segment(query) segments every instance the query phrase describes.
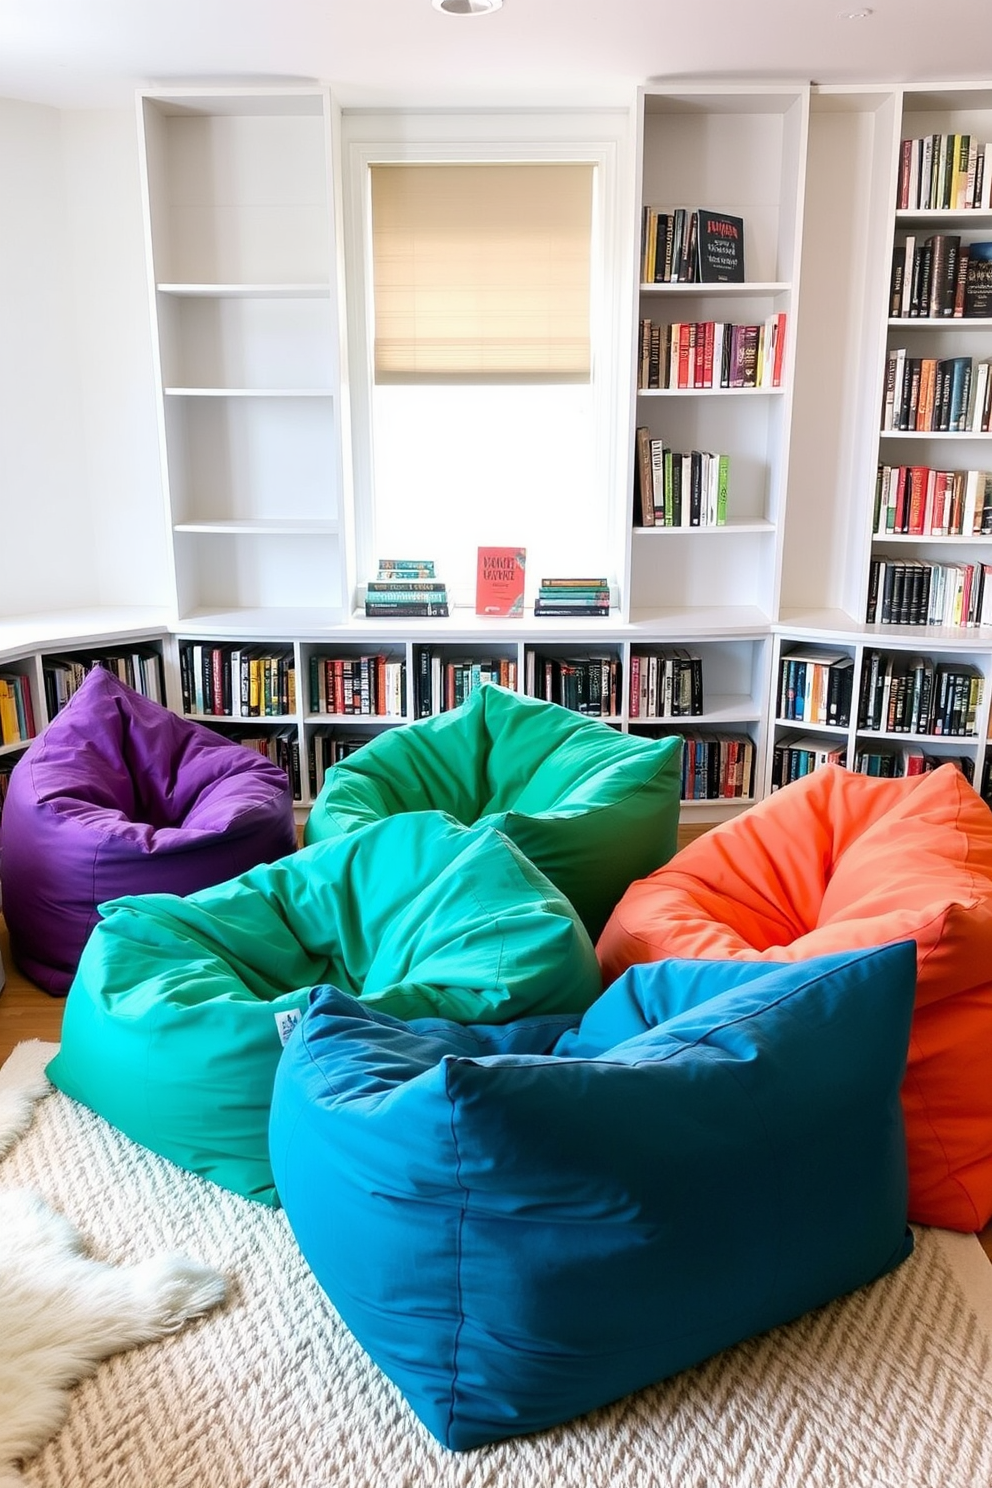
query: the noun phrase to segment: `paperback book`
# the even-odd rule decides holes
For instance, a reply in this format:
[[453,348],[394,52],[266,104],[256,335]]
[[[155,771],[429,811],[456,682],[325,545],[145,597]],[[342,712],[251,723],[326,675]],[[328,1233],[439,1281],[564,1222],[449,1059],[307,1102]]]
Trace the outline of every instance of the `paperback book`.
[[477,551],[476,596],[476,615],[503,618],[519,618],[523,616],[526,569],[526,550],[520,547],[504,547],[480,546]]

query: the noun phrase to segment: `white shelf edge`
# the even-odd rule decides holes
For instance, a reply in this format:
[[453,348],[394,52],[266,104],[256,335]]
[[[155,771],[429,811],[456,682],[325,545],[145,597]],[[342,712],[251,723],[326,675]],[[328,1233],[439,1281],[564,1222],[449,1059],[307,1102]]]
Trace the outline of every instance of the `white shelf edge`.
[[181,387],[172,386],[163,388],[163,392],[166,397],[203,399],[210,398],[256,398],[271,399],[288,398],[292,399],[309,398],[331,399],[334,395],[332,390],[327,388],[303,388]]
[[335,520],[279,519],[205,519],[201,520],[176,522],[172,531],[193,534],[268,536],[278,535],[295,536],[337,536],[341,525]]
[[703,282],[641,281],[639,287],[640,294],[711,295],[730,298],[739,297],[759,297],[791,293],[793,285],[788,281]]
[[638,398],[724,397],[728,396],[737,397],[778,397],[784,394],[784,387],[761,386],[736,388],[722,387],[696,388],[638,388],[636,392]]
[[192,298],[330,298],[332,288],[328,282],[292,282],[246,283],[234,282],[218,283],[196,282],[161,282],[156,285],[157,292],[175,297]]
[[701,524],[697,526],[679,527],[658,524],[647,527],[636,524],[633,528],[633,534],[638,538],[666,537],[671,538],[682,536],[735,536],[748,533],[768,534],[776,532],[776,525],[766,519],[732,520],[722,525],[708,524]]
[[888,324],[891,329],[901,330],[906,328],[919,329],[958,329],[962,328],[987,329],[992,325],[992,317],[960,316],[936,317],[913,317],[889,317]]

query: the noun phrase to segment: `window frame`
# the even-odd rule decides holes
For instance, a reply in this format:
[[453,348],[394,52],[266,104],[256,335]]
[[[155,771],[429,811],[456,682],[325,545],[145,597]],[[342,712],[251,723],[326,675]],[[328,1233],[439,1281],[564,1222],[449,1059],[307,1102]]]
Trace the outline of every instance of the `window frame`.
[[350,414],[353,473],[354,592],[373,572],[377,558],[373,453],[374,352],[370,166],[376,163],[506,161],[589,161],[596,167],[592,254],[592,350],[596,440],[596,479],[603,491],[609,564],[625,595],[627,584],[626,532],[629,502],[633,325],[636,290],[636,250],[631,227],[634,217],[633,143],[636,131],[631,109],[584,110],[488,110],[445,113],[355,110],[341,115],[342,209],[348,355],[347,397]]

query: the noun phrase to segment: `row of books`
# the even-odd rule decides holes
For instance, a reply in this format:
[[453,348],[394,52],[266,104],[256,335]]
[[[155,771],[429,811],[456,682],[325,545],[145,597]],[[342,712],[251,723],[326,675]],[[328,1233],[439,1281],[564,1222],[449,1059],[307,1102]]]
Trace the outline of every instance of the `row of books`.
[[900,162],[897,190],[897,210],[989,210],[992,185],[992,144],[970,133],[936,133],[901,141]]
[[2,810],[9,785],[10,778],[14,765],[14,761],[12,757],[8,757],[0,763],[0,819],[2,819]]
[[711,321],[660,323],[642,317],[639,327],[638,390],[687,390],[763,388],[781,387],[786,333],[786,313],[778,311],[758,325]]
[[0,745],[8,746],[27,742],[37,734],[29,677],[19,673],[0,673]]
[[545,656],[529,650],[526,655],[525,689],[527,693],[583,714],[602,717],[616,717],[620,712],[622,665],[617,655],[585,655],[577,657]]
[[992,240],[964,242],[960,234],[938,233],[921,240],[913,233],[894,246],[890,284],[890,318],[984,318],[992,314]]
[[783,736],[773,747],[770,789],[776,791],[826,765],[837,764],[842,766],[846,764],[846,748],[825,738],[797,736]]
[[900,465],[880,464],[877,470],[873,524],[874,535],[881,537],[898,534],[921,536],[973,535],[992,534],[992,472],[976,470],[943,470],[921,465]]
[[449,615],[448,595],[445,583],[437,577],[434,560],[398,559],[379,559],[376,578],[366,584],[365,613],[367,617],[404,618],[445,617]]
[[922,561],[873,558],[870,563],[866,624],[971,628],[992,623],[992,564],[941,564]]
[[719,734],[711,732],[695,731],[684,733],[681,766],[681,798],[685,801],[728,799],[750,799],[754,793],[755,751],[753,741],[745,734]]
[[229,717],[276,717],[290,715],[296,712],[296,673],[292,648],[274,652],[264,647],[246,647],[233,643],[180,641],[178,648],[182,705],[184,714]]
[[882,415],[882,431],[939,432],[988,432],[992,392],[988,360],[975,363],[970,355],[939,358],[911,356],[906,348],[892,348],[887,356]]
[[652,719],[702,715],[704,711],[702,659],[684,648],[664,648],[653,652],[632,652],[630,659],[630,681],[629,714],[632,719]]
[[266,758],[283,769],[289,779],[294,800],[302,801],[302,780],[300,764],[299,741],[296,728],[286,727],[253,733],[238,729],[225,730],[225,735]]
[[43,663],[43,679],[48,717],[52,718],[78,689],[88,672],[95,666],[104,667],[124,683],[154,701],[165,704],[165,688],[162,661],[159,651],[152,647],[139,647],[126,651],[108,651],[97,653],[80,653],[69,656],[46,656]]
[[311,713],[328,714],[403,717],[406,711],[406,666],[404,661],[390,658],[381,653],[341,657],[324,656],[314,653],[309,659],[309,707]]
[[853,689],[854,660],[848,653],[794,650],[780,657],[778,686],[777,717],[784,721],[802,721],[806,723],[836,727],[848,727],[850,720]]
[[311,799],[315,799],[323,785],[327,771],[342,760],[355,752],[368,742],[370,735],[345,735],[331,728],[317,727],[309,734],[307,749],[308,779]]
[[744,253],[744,223],[742,217],[706,209],[680,207],[665,209],[645,205],[642,216],[641,277],[643,283],[694,282],[743,282],[745,276]]
[[436,715],[459,706],[477,688],[486,682],[517,690],[517,665],[515,660],[504,657],[477,657],[446,660],[441,654],[427,647],[417,647],[415,651],[415,716],[421,718]]
[[973,782],[974,762],[966,756],[943,756],[929,755],[913,745],[897,749],[860,749],[856,752],[854,769],[859,773],[887,778],[902,778],[929,773],[947,763],[953,764],[965,775],[969,783]]
[[977,715],[983,696],[984,680],[977,666],[959,661],[938,663],[928,656],[868,650],[863,658],[857,727],[871,731],[941,736],[975,736]]
[[652,437],[648,428],[641,425],[636,431],[637,455],[635,466],[635,521],[646,527],[657,526],[682,528],[704,526],[721,526],[726,524],[729,481],[729,455],[699,450],[676,452],[660,438]]
[[587,617],[597,615],[604,618],[609,617],[611,602],[610,587],[607,577],[578,577],[545,578],[541,580],[534,606],[534,617]]

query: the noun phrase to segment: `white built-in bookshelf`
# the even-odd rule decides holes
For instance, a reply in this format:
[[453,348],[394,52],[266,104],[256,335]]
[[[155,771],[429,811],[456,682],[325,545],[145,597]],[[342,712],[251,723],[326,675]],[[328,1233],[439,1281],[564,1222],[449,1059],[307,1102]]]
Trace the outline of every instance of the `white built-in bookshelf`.
[[[896,208],[903,139],[958,133],[992,141],[992,84],[833,86],[725,81],[647,86],[638,93],[629,319],[615,329],[630,366],[628,469],[603,496],[626,535],[610,619],[484,621],[457,609],[449,620],[369,621],[358,615],[352,490],[336,108],[324,87],[144,90],[138,100],[161,465],[174,599],[168,613],[0,622],[0,670],[26,674],[43,721],[45,655],[124,639],[161,646],[170,705],[226,729],[276,734],[294,751],[302,814],[319,786],[309,767],[318,740],[320,759],[424,711],[424,669],[442,689],[502,664],[518,689],[538,692],[568,668],[593,669],[603,717],[627,732],[679,732],[740,764],[744,741],[754,786],[733,797],[686,802],[687,818],[720,819],[773,789],[792,754],[861,760],[913,750],[965,762],[979,787],[985,775],[992,681],[992,627],[866,622],[874,563],[992,564],[992,535],[882,532],[875,507],[879,466],[901,464],[960,471],[992,469],[992,433],[882,429],[888,355],[992,357],[992,324],[982,319],[891,316],[892,252],[910,236],[952,231],[967,242],[992,236],[989,210]],[[640,322],[759,324],[785,316],[784,354],[777,386],[641,387]],[[745,281],[731,284],[643,282],[639,225],[645,208],[708,208],[744,219]],[[730,462],[725,525],[642,526],[636,497],[637,429],[679,450],[720,451]],[[183,695],[182,647],[222,655],[284,656],[294,672],[293,692],[262,718],[218,717]],[[909,734],[861,700],[871,676],[888,668],[890,697],[902,674],[974,672],[970,734]],[[798,651],[834,664],[850,689],[849,715],[788,717],[783,668]],[[675,648],[701,662],[703,712],[687,717],[630,690],[632,674],[662,663]],[[390,668],[388,707],[342,711],[313,692],[314,669],[339,660],[354,677],[381,655]],[[600,681],[619,672],[619,689],[602,693]],[[17,756],[22,743],[0,749],[0,765]]]

